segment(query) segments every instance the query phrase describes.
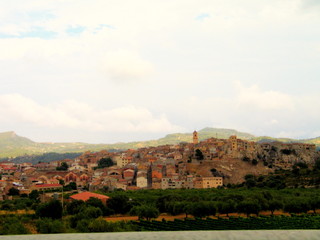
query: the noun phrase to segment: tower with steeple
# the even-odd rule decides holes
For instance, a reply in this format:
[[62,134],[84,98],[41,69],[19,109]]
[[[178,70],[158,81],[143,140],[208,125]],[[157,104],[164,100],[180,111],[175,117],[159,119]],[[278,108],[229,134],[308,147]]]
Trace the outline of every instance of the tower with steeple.
[[198,137],[198,133],[199,132],[195,131],[193,133],[193,144],[198,144],[199,142]]

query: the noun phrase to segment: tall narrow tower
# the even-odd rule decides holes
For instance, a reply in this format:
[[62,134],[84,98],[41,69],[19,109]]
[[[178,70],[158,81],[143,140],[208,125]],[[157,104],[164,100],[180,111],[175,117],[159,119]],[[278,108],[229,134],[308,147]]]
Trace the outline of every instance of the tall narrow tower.
[[198,144],[199,140],[198,142],[198,135],[197,131],[194,131],[193,134],[193,144]]

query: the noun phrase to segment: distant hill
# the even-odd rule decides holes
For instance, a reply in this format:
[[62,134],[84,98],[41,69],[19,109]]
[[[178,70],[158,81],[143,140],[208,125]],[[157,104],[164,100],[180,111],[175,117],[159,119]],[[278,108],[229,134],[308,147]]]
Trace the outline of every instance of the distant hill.
[[214,128],[204,128],[198,132],[199,134],[200,140],[204,140],[209,138],[214,137],[222,139],[226,139],[233,135],[236,135],[238,138],[250,140],[249,139],[255,138],[255,136],[251,134],[237,131],[232,129]]
[[98,151],[104,149],[110,149],[107,144],[98,144],[76,143],[38,143],[31,140],[27,138],[19,136],[14,132],[5,132],[0,134],[0,158],[9,157],[14,157],[26,155],[31,155],[47,153],[55,152],[56,153],[84,152],[89,150],[94,151]]
[[[10,158],[10,161],[11,161],[18,164],[29,162],[28,163],[36,164],[40,162],[49,162],[68,159],[73,159],[78,157],[83,153],[51,153],[53,152],[49,153],[37,154],[32,155],[28,155],[18,156],[14,158]],[[0,162],[9,160],[8,158],[0,158]]]
[[[14,157],[26,155],[38,155],[46,153],[79,153],[87,151],[114,150],[118,150],[135,149],[145,147],[156,146],[170,144],[177,144],[181,142],[192,142],[192,133],[179,133],[169,134],[162,138],[155,140],[125,143],[105,144],[92,144],[76,142],[77,143],[38,143],[24,137],[19,136],[14,132],[5,132],[0,134],[0,158],[9,157]],[[212,128],[204,128],[198,132],[200,141],[213,137],[225,139],[230,137],[232,135],[237,135],[238,138],[260,142],[280,141],[283,142],[299,142],[316,144],[320,148],[320,137],[311,139],[298,140],[285,138],[258,137],[251,134],[230,129]]]

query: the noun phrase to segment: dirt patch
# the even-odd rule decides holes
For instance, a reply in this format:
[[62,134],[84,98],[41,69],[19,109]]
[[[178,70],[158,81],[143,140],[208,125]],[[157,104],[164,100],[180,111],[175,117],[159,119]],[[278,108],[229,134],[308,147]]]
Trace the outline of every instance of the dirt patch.
[[8,215],[15,214],[19,215],[24,214],[35,214],[35,211],[33,210],[20,210],[12,211],[0,210],[0,215]]
[[[110,221],[135,221],[139,220],[138,217],[139,216],[116,216],[112,217],[106,217],[105,220]],[[174,216],[166,214],[162,214],[157,218],[154,220],[160,221],[164,219],[164,220],[169,221],[174,221],[174,219],[180,219],[182,220],[186,218],[186,215],[184,214]],[[235,213],[231,213],[230,212],[229,217],[247,217],[246,214]],[[276,216],[282,215],[289,216],[291,215],[289,213],[285,213],[282,211],[275,211],[274,214]],[[223,218],[228,218],[226,214],[218,214],[220,215],[213,216],[209,216],[210,218],[217,219],[218,217]],[[263,211],[258,215],[269,216],[270,216],[272,212],[268,211]],[[193,216],[192,215],[188,215],[188,218],[193,218]],[[251,214],[251,216],[255,216],[257,215]],[[312,213],[311,210],[310,213]]]

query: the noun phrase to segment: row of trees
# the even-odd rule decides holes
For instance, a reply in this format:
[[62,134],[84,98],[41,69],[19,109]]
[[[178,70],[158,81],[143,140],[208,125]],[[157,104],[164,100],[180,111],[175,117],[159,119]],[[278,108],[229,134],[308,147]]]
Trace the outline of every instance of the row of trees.
[[289,213],[305,213],[309,211],[316,213],[316,209],[320,209],[320,197],[317,189],[293,189],[271,190],[263,190],[255,188],[247,189],[244,188],[240,189],[209,189],[198,190],[194,189],[174,190],[150,190],[131,192],[114,192],[108,195],[116,201],[108,203],[108,207],[116,213],[138,215],[137,211],[142,206],[150,206],[160,213],[169,213],[173,215],[183,214],[201,217],[218,214],[241,213],[248,215],[253,214],[257,215],[262,211],[269,211],[272,215],[277,209]]
[[[206,189],[198,190],[194,189],[186,190],[149,190],[126,192],[116,191],[111,194],[107,206],[103,205],[101,201],[95,198],[91,198],[87,202],[79,201],[75,201],[67,202],[63,209],[60,201],[55,200],[45,203],[40,203],[39,198],[39,193],[35,191],[31,193],[28,197],[24,197],[10,201],[7,200],[0,203],[1,209],[35,209],[35,214],[26,222],[17,221],[11,228],[6,222],[12,222],[9,218],[2,223],[4,227],[0,227],[0,231],[13,233],[18,225],[26,226],[36,223],[37,230],[41,233],[74,232],[113,231],[135,231],[135,224],[113,223],[105,222],[102,216],[107,216],[113,214],[128,214],[137,216],[141,219],[149,220],[158,217],[160,213],[168,213],[173,215],[184,214],[188,217],[192,216],[197,217],[203,217],[223,214],[228,216],[231,213],[242,213],[248,216],[252,214],[258,215],[262,211],[270,211],[272,215],[276,210],[282,210],[291,213],[305,213],[312,210],[316,214],[316,209],[320,209],[320,200],[316,189],[303,189],[263,190],[253,188],[251,189]],[[27,232],[26,228],[22,228],[23,231]]]
[[[220,214],[228,214],[234,212],[249,214],[258,214],[262,211],[270,211],[272,215],[275,210],[281,210],[291,213],[301,213],[311,211],[315,212],[316,209],[320,209],[320,197],[317,189],[293,189],[271,190],[262,190],[257,188],[243,189],[205,189],[199,190],[195,189],[167,190],[160,190],[122,191],[116,191],[108,194],[110,198],[107,204],[107,207],[102,204],[100,200],[94,199],[90,200],[86,203],[82,202],[73,201],[67,204],[65,208],[60,210],[66,215],[73,215],[77,214],[79,210],[87,206],[91,206],[99,208],[104,216],[115,214],[128,214],[140,216],[142,218],[152,218],[160,213],[169,213],[173,215],[182,214],[191,215],[200,217],[209,215]],[[31,209],[36,210],[39,217],[46,217],[44,213],[49,213],[47,204],[40,204],[40,193],[35,190],[28,195],[12,200],[7,200],[0,202],[0,210],[6,210]],[[249,176],[247,182],[252,178]],[[58,209],[58,205],[54,208]]]

